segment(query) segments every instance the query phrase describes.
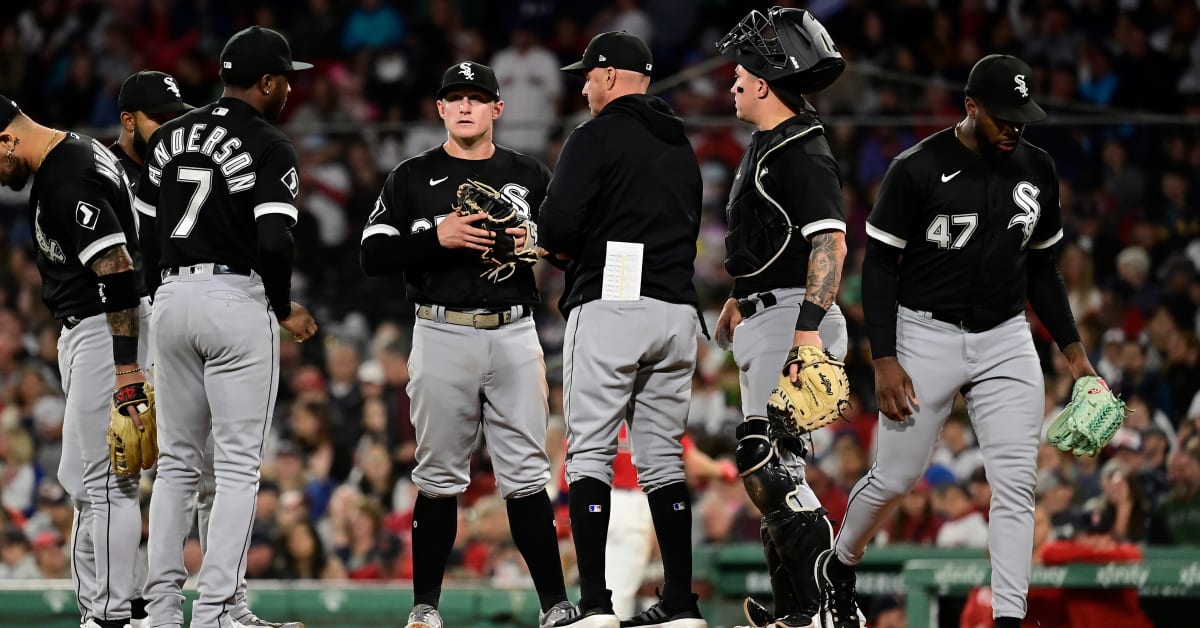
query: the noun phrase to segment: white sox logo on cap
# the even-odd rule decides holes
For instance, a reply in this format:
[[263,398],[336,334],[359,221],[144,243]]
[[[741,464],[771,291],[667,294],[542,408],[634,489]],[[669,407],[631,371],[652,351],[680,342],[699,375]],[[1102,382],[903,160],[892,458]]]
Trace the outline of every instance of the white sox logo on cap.
[[469,62],[464,62],[459,64],[460,71],[459,72],[465,79],[469,80],[473,80],[475,77],[474,73]]
[[1023,98],[1028,98],[1028,88],[1025,81],[1025,75],[1019,74],[1014,76],[1014,81],[1016,84],[1014,90],[1019,92]]
[[173,77],[169,76],[164,76],[163,81],[167,88],[167,90],[174,94],[176,98],[181,98],[181,93]]

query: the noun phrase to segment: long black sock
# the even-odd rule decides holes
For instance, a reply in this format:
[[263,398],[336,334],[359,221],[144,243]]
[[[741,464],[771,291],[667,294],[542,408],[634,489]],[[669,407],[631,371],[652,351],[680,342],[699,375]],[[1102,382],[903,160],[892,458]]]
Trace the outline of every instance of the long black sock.
[[995,618],[994,622],[995,628],[1019,628],[1021,624],[1021,619],[1008,617]]
[[691,604],[692,568],[691,526],[692,519],[689,492],[685,482],[679,481],[659,488],[648,494],[649,505],[662,558],[664,571],[663,603],[666,608],[674,610],[687,607]]
[[567,599],[554,522],[554,512],[546,491],[542,490],[531,495],[506,500],[507,511],[513,540],[528,566],[538,594],[542,610],[546,611],[554,605]]
[[419,493],[414,507],[412,528],[414,604],[428,604],[436,608],[439,604],[445,568],[457,533],[457,498],[433,498]]
[[611,487],[600,480],[584,477],[569,485],[569,506],[580,581],[581,597],[580,605],[584,610],[601,605],[611,598],[607,591],[605,583],[605,552],[611,505]]

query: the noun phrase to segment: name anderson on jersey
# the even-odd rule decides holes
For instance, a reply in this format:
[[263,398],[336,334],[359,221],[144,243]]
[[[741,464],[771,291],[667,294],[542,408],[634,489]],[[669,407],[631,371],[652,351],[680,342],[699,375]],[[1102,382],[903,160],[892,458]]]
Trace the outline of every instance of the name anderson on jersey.
[[237,174],[253,165],[253,159],[247,151],[236,152],[243,144],[242,140],[235,136],[228,137],[229,131],[220,125],[211,127],[204,123],[196,123],[186,127],[180,127],[173,130],[168,137],[162,139],[152,148],[151,161],[146,164],[148,176],[155,185],[161,185],[161,171],[173,157],[185,152],[202,154],[210,158],[220,169],[226,180],[228,191],[232,194],[253,188],[256,176],[253,170],[244,174]]

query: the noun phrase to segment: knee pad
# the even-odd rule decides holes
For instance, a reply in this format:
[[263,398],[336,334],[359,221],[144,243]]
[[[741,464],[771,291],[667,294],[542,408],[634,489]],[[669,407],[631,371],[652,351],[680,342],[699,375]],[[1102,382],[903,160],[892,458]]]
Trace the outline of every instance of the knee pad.
[[795,493],[796,483],[790,471],[782,464],[770,438],[768,424],[765,418],[751,417],[738,426],[736,433],[738,440],[735,455],[737,466],[747,492],[755,506],[764,514],[780,511],[792,512],[792,507],[788,504],[789,496]]

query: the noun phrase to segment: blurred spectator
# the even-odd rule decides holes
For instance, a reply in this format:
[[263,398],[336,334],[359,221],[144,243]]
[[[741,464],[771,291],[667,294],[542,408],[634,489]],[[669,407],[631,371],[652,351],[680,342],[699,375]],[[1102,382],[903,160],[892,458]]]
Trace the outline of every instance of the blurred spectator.
[[559,99],[562,92],[562,76],[557,59],[541,45],[534,32],[525,25],[520,25],[511,32],[510,46],[496,53],[490,64],[499,82],[501,95],[505,103],[504,117],[496,127],[496,142],[540,159],[544,159],[550,128],[558,113]]
[[33,441],[26,430],[17,425],[6,429],[0,429],[0,503],[3,507],[26,516],[31,515],[35,504],[35,493],[39,472],[33,464]]
[[3,536],[0,540],[0,579],[21,580],[38,579],[40,575],[29,541],[23,532],[14,526],[8,526],[3,531]]
[[925,545],[934,544],[938,537],[938,533],[943,521],[934,510],[931,497],[932,488],[927,481],[921,480],[902,498],[898,507],[876,540],[882,544],[900,544],[905,543]]
[[349,52],[354,52],[361,48],[378,49],[400,44],[405,38],[405,23],[403,17],[388,3],[383,0],[359,0],[358,7],[351,11],[345,23],[341,41],[343,49]]
[[936,533],[936,547],[948,548],[955,547],[970,547],[983,548],[987,547],[988,527],[983,515],[976,510],[970,500],[968,491],[963,485],[955,482],[948,482],[935,489],[934,509],[944,521]]
[[975,470],[983,466],[984,459],[983,454],[975,444],[969,420],[963,413],[954,412],[944,424],[939,439],[935,445],[931,460],[933,464],[939,464],[951,469],[957,481],[966,481]]
[[1170,491],[1158,505],[1155,512],[1155,521],[1150,538],[1150,543],[1200,546],[1200,437],[1193,436],[1170,456],[1167,467],[1167,477],[1171,487]]
[[1102,485],[1102,493],[1086,502],[1083,507],[1084,512],[1112,518],[1112,535],[1121,541],[1140,542],[1145,541],[1149,522],[1150,507],[1145,498],[1142,487],[1137,477],[1126,464],[1118,460],[1112,460],[1104,465],[1101,471]]
[[311,523],[306,521],[292,526],[285,531],[281,538],[278,551],[279,563],[278,578],[287,579],[341,580],[347,576],[339,560],[327,554],[320,539]]

